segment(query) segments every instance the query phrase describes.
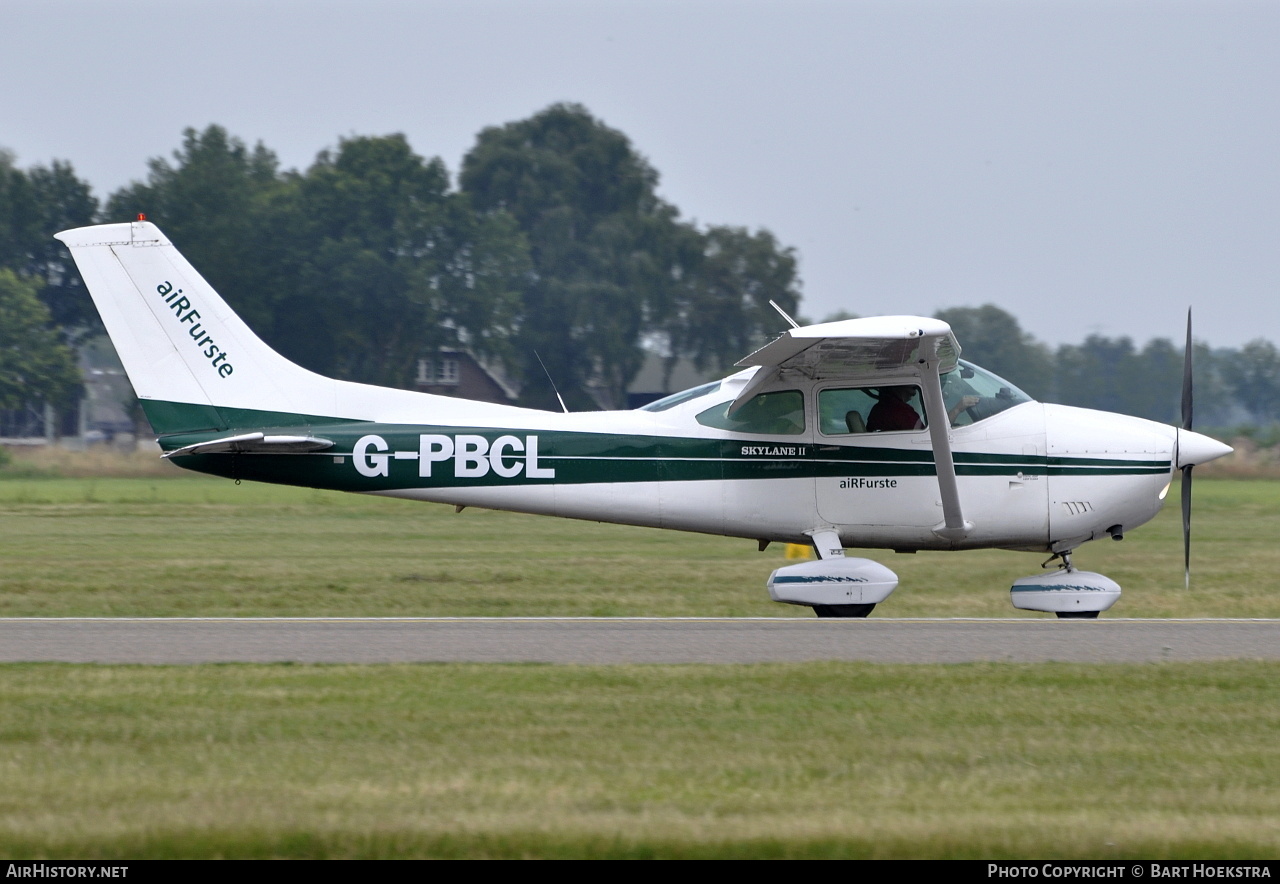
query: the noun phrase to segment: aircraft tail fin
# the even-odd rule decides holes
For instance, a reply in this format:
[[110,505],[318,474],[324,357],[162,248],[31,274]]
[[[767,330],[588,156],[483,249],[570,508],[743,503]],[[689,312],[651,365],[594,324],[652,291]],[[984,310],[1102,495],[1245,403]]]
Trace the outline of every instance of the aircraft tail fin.
[[285,359],[263,342],[235,313],[154,224],[141,220],[129,223],[94,226],[65,231],[56,235],[71,251],[134,388],[157,434],[221,430],[236,426],[300,423],[299,417],[335,417],[341,383],[315,374]]

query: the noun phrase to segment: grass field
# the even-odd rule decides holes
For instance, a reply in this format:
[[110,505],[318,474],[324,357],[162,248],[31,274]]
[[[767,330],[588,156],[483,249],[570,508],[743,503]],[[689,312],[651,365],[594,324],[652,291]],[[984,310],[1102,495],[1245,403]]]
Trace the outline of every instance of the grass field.
[[[670,857],[1277,858],[1280,848],[1280,664],[1237,660],[1209,664],[892,666],[847,663],[734,666],[0,666],[0,855],[12,857]],[[813,615],[768,601],[763,581],[784,559],[779,546],[759,554],[751,542],[378,499],[144,472],[129,478],[0,477],[0,616],[487,615]],[[1177,505],[1121,542],[1084,546],[1076,564],[1115,577],[1125,590],[1114,616],[1280,617],[1280,481],[1197,479],[1193,587],[1183,589]],[[1007,602],[1011,579],[1037,571],[1039,556],[995,551],[905,556],[869,552],[899,573],[902,587],[874,616],[1026,616]]]
[[1280,728],[1280,666],[1236,663],[1115,666],[985,664],[937,666],[845,664],[721,666],[244,666],[148,667],[29,665],[0,667],[0,770],[0,856],[19,857],[639,857],[1274,858],[1280,854],[1280,770],[1275,737]]
[[[11,478],[0,482],[0,616],[812,616],[809,609],[771,603],[763,585],[771,570],[785,563],[781,544],[758,553],[755,542],[469,509],[457,514],[448,506],[177,475],[173,478]],[[1192,588],[1184,589],[1176,488],[1158,519],[1118,542],[1097,541],[1080,548],[1075,565],[1108,574],[1125,590],[1112,617],[1280,617],[1280,481],[1205,479],[1196,483]],[[904,555],[865,551],[900,574],[900,588],[873,616],[906,617],[1044,617],[1012,609],[1007,592],[1013,579],[1037,572],[1044,555],[998,551]]]

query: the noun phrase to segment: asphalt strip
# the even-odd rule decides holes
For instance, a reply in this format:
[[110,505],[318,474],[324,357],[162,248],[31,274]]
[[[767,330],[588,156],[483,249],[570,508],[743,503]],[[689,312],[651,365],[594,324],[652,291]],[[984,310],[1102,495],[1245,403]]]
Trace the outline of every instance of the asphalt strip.
[[1108,618],[1092,621],[1041,619],[891,619],[839,620],[811,618],[439,618],[40,618],[0,618],[0,662],[185,664],[247,662],[356,663],[434,662],[649,663],[738,663],[837,660],[902,663],[1002,662],[1137,662],[1280,659],[1280,619],[1149,620]]

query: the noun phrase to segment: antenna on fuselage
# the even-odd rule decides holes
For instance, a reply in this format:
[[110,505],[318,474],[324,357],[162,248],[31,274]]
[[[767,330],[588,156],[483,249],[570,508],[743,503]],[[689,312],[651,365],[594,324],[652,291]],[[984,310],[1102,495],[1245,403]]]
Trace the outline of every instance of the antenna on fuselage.
[[790,324],[791,328],[800,328],[800,324],[794,320],[791,316],[786,313],[784,309],[777,304],[774,300],[770,299],[768,303]]
[[569,413],[564,401],[560,394],[556,385],[539,354],[535,349],[534,354],[547,377],[561,406],[563,413]]

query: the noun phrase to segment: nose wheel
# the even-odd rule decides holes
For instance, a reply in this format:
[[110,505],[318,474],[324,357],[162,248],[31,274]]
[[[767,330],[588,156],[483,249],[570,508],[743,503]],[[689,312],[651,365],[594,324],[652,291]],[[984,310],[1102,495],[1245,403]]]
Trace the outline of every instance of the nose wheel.
[[876,604],[845,604],[841,605],[813,605],[812,607],[817,617],[822,618],[866,618],[874,608]]
[[[1054,611],[1058,619],[1097,619],[1100,611],[1083,611],[1074,610],[1070,611]],[[1061,570],[1072,573],[1071,556],[1071,550],[1053,556],[1042,565],[1043,568],[1056,560],[1061,562]]]
[[1102,611],[1109,609],[1121,595],[1120,586],[1106,576],[1093,572],[1077,570],[1071,563],[1071,550],[1055,554],[1041,566],[1048,567],[1056,563],[1060,565],[1057,570],[1016,580],[1011,588],[1011,601],[1015,608],[1055,614],[1059,619],[1096,619]]

